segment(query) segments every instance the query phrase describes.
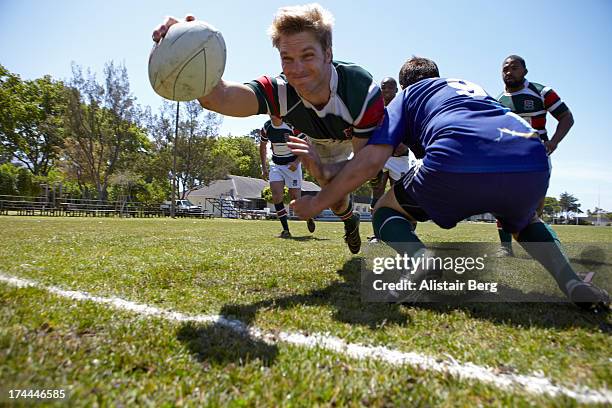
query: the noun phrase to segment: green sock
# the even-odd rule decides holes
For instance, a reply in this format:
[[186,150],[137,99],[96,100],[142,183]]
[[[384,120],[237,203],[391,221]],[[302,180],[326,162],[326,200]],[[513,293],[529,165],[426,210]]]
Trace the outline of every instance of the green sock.
[[387,207],[381,207],[373,214],[373,227],[376,237],[390,246],[400,254],[406,254],[412,257],[418,250],[426,248],[415,233],[411,221],[399,212]]
[[498,229],[501,245],[505,247],[511,248],[512,237],[511,233],[507,232],[500,227]]
[[[529,225],[520,232],[517,240],[530,255],[535,259],[540,262],[556,281],[560,289],[567,295],[575,284],[582,281],[576,274],[562,248],[559,239],[553,230],[546,224],[542,222],[537,222]],[[530,245],[525,243],[545,243],[543,244]]]

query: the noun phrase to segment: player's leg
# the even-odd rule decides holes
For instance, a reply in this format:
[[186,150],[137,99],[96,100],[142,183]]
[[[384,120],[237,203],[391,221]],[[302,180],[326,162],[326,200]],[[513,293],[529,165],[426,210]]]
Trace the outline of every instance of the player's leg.
[[[497,252],[497,256],[501,257],[510,256],[510,257],[514,256],[512,248],[512,234],[506,231],[502,228],[501,223],[497,221],[498,234],[500,238],[500,242],[501,246]],[[538,206],[537,213],[538,217],[542,216],[544,204],[544,198],[543,196]]]
[[[358,213],[353,213],[353,203],[351,197],[347,196],[330,206],[331,211],[343,221],[345,233],[344,238],[351,253],[356,254],[360,251],[361,245],[361,240],[359,230],[360,217]],[[335,163],[347,160],[352,154],[352,145],[351,141],[325,143],[314,139],[310,139],[313,146],[316,150],[322,163]]]
[[[373,215],[373,226],[376,237],[390,246],[401,256],[418,257],[422,254],[426,257],[430,256],[424,245],[415,232],[416,221],[425,221],[431,218],[407,190],[412,190],[411,185],[414,181],[415,172],[411,171],[397,182],[392,189],[386,192],[378,202]],[[439,277],[439,271],[428,270],[424,267],[416,271],[411,272],[409,279],[414,282]]]
[[514,236],[524,249],[535,259],[542,264],[555,280],[562,291],[569,299],[580,307],[589,310],[604,310],[609,308],[610,300],[606,291],[599,288],[590,283],[585,282],[577,275],[563,250],[560,240],[552,228],[543,222],[534,212],[533,218],[529,224]]
[[[370,208],[371,213],[375,207],[377,202],[383,195],[385,191],[386,181],[388,174],[383,169],[373,178],[368,182],[372,190],[372,194]],[[377,239],[374,234],[374,236],[368,237],[368,241],[373,243],[377,241]],[[373,224],[373,217],[372,222]]]
[[[303,176],[301,163],[298,164],[294,171],[288,168],[286,174],[286,182],[288,186],[290,186],[289,190],[292,200],[296,200],[300,198],[301,194],[301,189]],[[316,226],[314,220],[311,218],[306,221],[308,230],[310,233],[314,233]]]
[[514,256],[512,248],[512,234],[508,232],[503,229],[501,223],[497,220],[497,225],[498,233],[500,240],[500,247],[495,256],[501,257],[505,257],[509,256],[510,257]]
[[521,173],[509,175],[513,179],[507,186],[520,186],[515,196],[517,201],[513,202],[514,207],[519,211],[524,208],[523,215],[510,215],[500,216],[499,219],[505,230],[512,231],[514,236],[521,246],[548,271],[555,280],[563,293],[573,302],[586,309],[597,308],[607,308],[609,304],[609,297],[607,293],[591,284],[583,281],[576,273],[564,252],[559,239],[554,231],[538,217],[536,213],[542,197],[548,186],[548,171],[538,173]]
[[[291,200],[296,200],[300,198],[301,196],[301,188],[290,188],[289,191],[289,195],[290,193]],[[311,218],[307,220],[306,221],[309,232],[314,233],[315,229],[316,229],[316,225],[313,219]]]
[[375,207],[377,202],[383,195],[385,191],[386,181],[388,174],[382,170],[377,174],[377,176],[369,181],[369,184],[372,190],[371,209]]
[[291,236],[289,230],[287,212],[283,201],[284,195],[284,188],[285,184],[284,177],[282,173],[282,166],[272,164],[270,170],[269,177],[270,183],[270,187],[277,217],[281,223],[283,229],[279,237],[286,238]]

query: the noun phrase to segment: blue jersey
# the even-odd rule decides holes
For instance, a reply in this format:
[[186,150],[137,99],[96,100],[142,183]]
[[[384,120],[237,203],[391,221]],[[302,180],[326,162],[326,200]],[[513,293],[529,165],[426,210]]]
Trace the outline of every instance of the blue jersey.
[[389,144],[396,146],[403,140],[418,158],[423,158],[423,165],[433,170],[456,173],[528,172],[548,170],[549,164],[545,149],[536,131],[523,120],[488,95],[480,86],[467,81],[456,79],[433,78],[422,80],[405,89],[387,106],[383,122],[370,139],[368,144]]

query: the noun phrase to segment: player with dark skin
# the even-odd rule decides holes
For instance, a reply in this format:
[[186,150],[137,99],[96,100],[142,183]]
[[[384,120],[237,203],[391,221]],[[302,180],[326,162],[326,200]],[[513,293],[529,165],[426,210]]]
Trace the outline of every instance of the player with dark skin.
[[[524,58],[517,55],[510,55],[503,61],[502,70],[502,77],[505,87],[505,92],[498,97],[498,101],[530,123],[538,132],[546,148],[547,154],[551,155],[557,148],[559,144],[568,133],[574,123],[573,115],[568,107],[560,99],[554,90],[545,86],[527,81],[526,76],[528,72]],[[498,221],[498,232],[501,244],[496,256],[513,256],[511,233],[503,230]],[[547,113],[550,113],[559,121],[552,139],[548,138],[545,126]],[[538,215],[542,215],[544,204],[543,196],[538,209]]]

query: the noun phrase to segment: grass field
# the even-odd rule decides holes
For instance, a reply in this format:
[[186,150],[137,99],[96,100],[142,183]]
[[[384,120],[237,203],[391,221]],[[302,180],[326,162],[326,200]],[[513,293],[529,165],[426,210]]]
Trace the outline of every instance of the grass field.
[[[394,406],[504,406],[508,405],[563,406],[581,405],[580,397],[540,394],[515,386],[508,387],[407,365],[393,365],[375,358],[357,358],[322,347],[304,347],[292,342],[270,341],[233,330],[227,325],[143,315],[93,300],[76,300],[46,289],[51,286],[68,291],[81,291],[100,298],[117,298],[191,316],[222,315],[261,331],[267,340],[279,333],[322,334],[354,343],[428,355],[439,361],[456,361],[490,368],[494,373],[523,375],[549,379],[554,385],[588,393],[587,388],[604,396],[601,405],[612,404],[612,346],[610,318],[582,312],[570,304],[526,303],[404,306],[361,302],[359,288],[360,258],[351,256],[342,240],[342,223],[318,223],[315,235],[308,234],[305,223],[291,222],[294,240],[277,239],[280,223],[273,221],[65,218],[0,216],[0,275],[38,282],[36,287],[16,287],[5,280],[0,283],[0,404],[17,402],[8,398],[10,389],[62,389],[68,398],[49,403],[83,406],[183,405],[282,406],[343,405]],[[448,232],[427,223],[417,227],[424,242],[461,241],[497,241],[495,224],[463,224]],[[611,228],[564,226],[555,228],[562,241],[612,244]],[[372,229],[364,222],[361,233],[363,240]]]

